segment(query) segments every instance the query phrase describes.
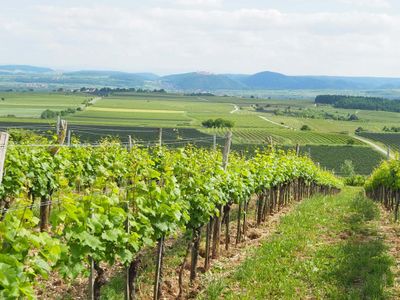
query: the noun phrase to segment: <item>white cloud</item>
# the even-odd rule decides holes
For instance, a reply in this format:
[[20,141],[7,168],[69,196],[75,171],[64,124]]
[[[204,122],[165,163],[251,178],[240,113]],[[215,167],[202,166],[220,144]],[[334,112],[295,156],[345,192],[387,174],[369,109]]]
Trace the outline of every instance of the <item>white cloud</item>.
[[223,0],[174,0],[175,4],[184,6],[209,7],[213,7],[220,6],[223,4]]
[[297,74],[386,75],[400,75],[400,61],[398,51],[400,47],[400,16],[381,13],[352,12],[344,13],[286,13],[273,9],[245,9],[225,10],[220,7],[203,10],[192,7],[137,9],[122,9],[111,6],[99,6],[93,7],[73,7],[61,9],[55,6],[44,6],[36,7],[31,17],[16,19],[0,15],[0,40],[6,43],[8,47],[0,47],[0,63],[13,62],[40,64],[50,66],[73,66],[89,68],[105,68],[137,71],[176,72],[198,70],[208,70],[214,72],[254,72],[267,69]]
[[391,7],[391,4],[386,0],[340,0],[341,2],[355,5],[359,6],[377,8],[387,8]]

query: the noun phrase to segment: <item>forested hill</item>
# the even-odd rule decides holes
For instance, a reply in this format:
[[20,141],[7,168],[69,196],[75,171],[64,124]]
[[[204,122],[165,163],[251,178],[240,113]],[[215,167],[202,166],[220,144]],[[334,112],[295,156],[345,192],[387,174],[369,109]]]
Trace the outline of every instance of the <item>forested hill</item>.
[[333,95],[320,95],[316,97],[315,102],[317,104],[330,104],[338,108],[358,109],[369,110],[374,110],[396,112],[400,112],[400,100],[391,100],[382,98],[374,97],[355,96]]

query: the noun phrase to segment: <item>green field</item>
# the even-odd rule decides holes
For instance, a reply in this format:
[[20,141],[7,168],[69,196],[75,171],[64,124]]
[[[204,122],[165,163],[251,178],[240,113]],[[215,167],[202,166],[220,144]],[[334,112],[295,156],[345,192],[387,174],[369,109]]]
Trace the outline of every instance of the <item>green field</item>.
[[[205,146],[211,146],[214,133],[218,138],[218,144],[222,145],[227,129],[207,129],[202,127],[201,122],[208,119],[223,118],[234,122],[233,135],[234,149],[241,150],[250,149],[269,144],[271,139],[275,145],[292,147],[299,143],[304,149],[311,149],[311,157],[325,167],[337,171],[345,159],[352,160],[358,173],[368,174],[383,156],[352,137],[356,128],[361,127],[370,131],[368,138],[380,144],[390,144],[394,150],[400,143],[396,135],[380,134],[382,127],[398,126],[400,114],[386,112],[337,109],[329,106],[315,106],[312,99],[290,100],[249,98],[230,96],[189,96],[178,94],[156,93],[116,93],[110,96],[99,98],[89,94],[69,93],[36,93],[32,92],[18,93],[0,93],[5,100],[0,102],[0,127],[3,131],[8,127],[20,127],[48,132],[54,128],[55,120],[40,119],[40,114],[47,109],[59,111],[69,108],[83,107],[83,110],[62,117],[67,120],[73,135],[84,141],[94,142],[107,136],[117,136],[126,143],[129,134],[140,143],[147,144],[156,143],[158,139],[158,128],[164,128],[163,139],[165,145],[175,146],[190,143]],[[343,121],[321,118],[326,113],[339,116],[358,115],[359,121]],[[283,112],[306,113],[312,117],[306,118],[275,114],[277,110]],[[96,98],[93,105],[86,107],[82,106],[83,101]],[[306,132],[299,129],[304,125],[308,125],[312,130]],[[264,107],[263,112],[255,109],[260,106]]]
[[0,101],[0,117],[5,117],[9,115],[25,118],[39,118],[42,112],[47,109],[59,111],[69,108],[76,108],[80,106],[83,101],[93,97],[86,95],[66,95],[55,93],[46,94],[40,93],[0,93],[0,99],[5,99]]

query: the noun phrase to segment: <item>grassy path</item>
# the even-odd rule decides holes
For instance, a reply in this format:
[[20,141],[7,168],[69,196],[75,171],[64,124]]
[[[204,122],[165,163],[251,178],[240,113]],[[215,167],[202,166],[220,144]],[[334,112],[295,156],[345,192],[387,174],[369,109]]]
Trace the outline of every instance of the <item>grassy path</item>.
[[[350,135],[354,138],[370,146],[376,150],[377,151],[383,154],[383,155],[387,155],[387,147],[386,149],[382,147],[375,143],[374,142],[362,137],[355,135]],[[394,154],[392,153],[390,153],[390,157],[393,158],[394,158]]]
[[388,239],[380,218],[380,210],[377,204],[362,197],[358,188],[348,188],[336,197],[318,197],[305,201],[297,206],[292,212],[282,218],[275,232],[260,247],[255,249],[243,263],[227,277],[218,274],[217,269],[205,279],[207,288],[199,297],[206,299],[398,299],[399,295],[394,291],[394,258],[389,254]]

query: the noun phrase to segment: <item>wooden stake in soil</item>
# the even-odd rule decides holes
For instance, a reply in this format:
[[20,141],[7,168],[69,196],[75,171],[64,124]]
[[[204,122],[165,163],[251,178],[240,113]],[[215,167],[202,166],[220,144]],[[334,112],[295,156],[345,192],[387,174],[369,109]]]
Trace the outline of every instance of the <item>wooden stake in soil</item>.
[[[53,191],[48,191],[49,196],[42,196],[40,202],[41,203],[40,208],[40,231],[42,232],[47,230],[49,226],[49,218],[51,210],[52,205],[51,204],[51,196]],[[58,118],[57,127],[57,133],[58,135],[57,140],[60,146],[64,144],[67,132],[67,121]],[[54,147],[49,148],[49,151],[54,157],[62,147],[56,146],[52,146]]]
[[163,130],[162,128],[159,128],[159,141],[158,141],[160,148],[162,146],[162,142]]
[[256,213],[257,219],[256,217],[257,226],[259,226],[261,224],[263,216],[265,201],[264,193],[263,192],[258,195],[257,215]]
[[246,237],[247,225],[247,216],[248,204],[249,200],[245,200],[244,202],[243,209],[243,226],[242,233],[243,239],[244,241]]
[[4,166],[7,148],[8,143],[9,139],[9,134],[4,132],[1,132],[0,135],[0,183],[2,182],[4,170]]
[[241,218],[242,206],[242,202],[239,202],[238,211],[237,224],[236,241],[236,245],[240,243],[241,241]]
[[212,251],[212,258],[215,259],[219,257],[219,251],[220,239],[221,227],[222,213],[222,209],[221,204],[218,208],[219,212],[219,217],[215,217],[214,220],[213,236]]
[[226,136],[226,140],[223,153],[223,169],[225,170],[227,169],[229,156],[231,145],[232,137],[232,133],[233,132],[229,131]]
[[71,144],[71,130],[68,130],[67,145],[70,146]]
[[[219,205],[219,216],[215,217],[214,228],[213,237],[212,254],[212,258],[214,259],[219,257],[220,235],[221,231],[222,213],[222,207],[223,206]],[[225,171],[227,169],[230,150],[232,138],[232,133],[233,132],[229,131],[226,136],[226,140],[223,153],[223,159],[222,166]]]
[[[131,270],[132,262],[125,270],[126,279],[125,286],[125,299],[128,300],[134,299],[134,296],[132,297],[132,291],[134,295],[134,290],[133,292],[131,289],[132,285],[131,274]],[[130,225],[128,216],[129,214],[129,193],[127,188],[126,195],[126,199],[125,212],[126,210],[127,217],[125,221],[125,229],[128,234],[130,233]]]
[[210,216],[210,220],[207,225],[206,234],[206,244],[205,255],[205,259],[204,268],[207,272],[210,267],[210,255],[211,241],[213,225],[213,220],[215,220],[211,217]]
[[157,300],[161,299],[162,291],[161,289],[162,285],[162,269],[163,265],[164,245],[164,236],[159,239],[158,244],[157,256],[156,263],[156,271],[155,278],[154,291],[153,300]]
[[225,250],[227,251],[229,250],[230,238],[230,232],[229,228],[230,220],[230,215],[231,205],[229,202],[225,207],[224,217],[225,219]]
[[133,143],[131,135],[129,135],[128,138],[128,149],[130,152],[133,146]]
[[213,148],[214,152],[216,150],[217,138],[216,140],[217,137],[215,133],[213,136]]

